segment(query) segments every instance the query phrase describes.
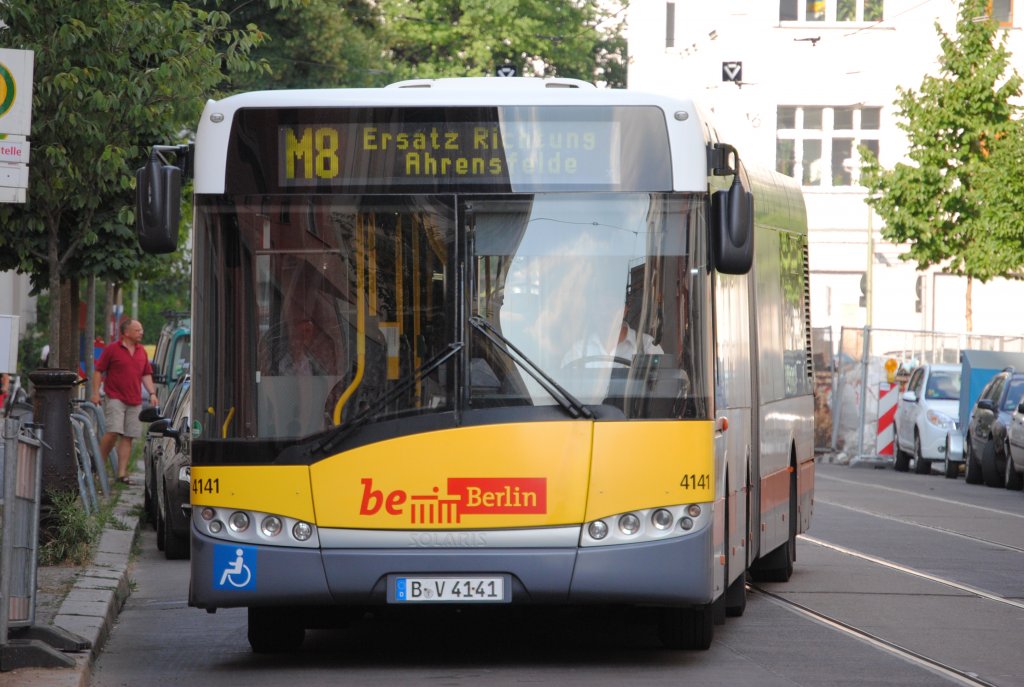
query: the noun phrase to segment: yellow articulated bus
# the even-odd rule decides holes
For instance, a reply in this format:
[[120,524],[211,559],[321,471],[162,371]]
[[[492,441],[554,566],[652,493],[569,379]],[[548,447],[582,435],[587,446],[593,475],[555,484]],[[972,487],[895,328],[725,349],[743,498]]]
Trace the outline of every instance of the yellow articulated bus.
[[806,215],[799,188],[790,178],[746,166],[691,100],[594,87],[576,80],[491,78],[401,82],[385,88],[257,92],[208,103],[191,146],[158,146],[138,175],[140,244],[151,253],[172,250],[178,229],[181,174],[194,173],[191,527],[191,605],[205,609],[247,607],[249,640],[255,652],[294,650],[309,628],[367,609],[438,604],[610,605],[651,607],[666,646],[707,649],[716,619],[744,612],[746,578],[785,580],[792,574],[796,535],[809,527],[814,477]]

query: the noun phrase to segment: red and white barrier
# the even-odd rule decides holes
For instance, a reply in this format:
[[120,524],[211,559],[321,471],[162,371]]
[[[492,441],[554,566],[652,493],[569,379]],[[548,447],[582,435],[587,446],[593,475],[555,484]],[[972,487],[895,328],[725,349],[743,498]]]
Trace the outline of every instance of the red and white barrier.
[[877,456],[894,456],[894,421],[896,410],[899,386],[885,382],[880,382],[879,389],[878,414],[876,448]]

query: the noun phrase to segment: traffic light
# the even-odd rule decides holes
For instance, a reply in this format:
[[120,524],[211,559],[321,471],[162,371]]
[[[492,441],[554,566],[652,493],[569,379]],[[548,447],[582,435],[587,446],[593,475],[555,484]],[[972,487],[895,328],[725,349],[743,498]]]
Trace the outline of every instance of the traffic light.
[[921,313],[923,308],[923,275],[919,275],[916,280],[915,289],[915,313]]

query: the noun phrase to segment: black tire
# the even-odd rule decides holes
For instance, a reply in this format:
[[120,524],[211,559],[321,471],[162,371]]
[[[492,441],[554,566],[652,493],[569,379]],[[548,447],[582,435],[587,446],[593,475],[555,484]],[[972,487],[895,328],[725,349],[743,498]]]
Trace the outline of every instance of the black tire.
[[752,580],[760,582],[787,582],[793,574],[793,564],[796,559],[797,509],[796,469],[791,473],[790,486],[789,523],[789,535],[786,541],[777,548],[756,560],[750,569]]
[[664,646],[671,649],[706,650],[710,647],[714,634],[713,612],[712,605],[702,607],[682,609],[678,608],[668,608],[662,609],[659,621],[659,636]]
[[991,487],[1003,487],[1003,474],[997,470],[996,459],[996,450],[994,441],[990,440],[985,446],[982,456],[981,463],[981,468],[982,478],[985,485]]
[[894,443],[895,453],[894,470],[898,472],[907,472],[909,469],[910,454],[902,450],[899,443],[898,432],[894,424]]
[[155,509],[153,503],[148,483],[144,487],[144,497],[143,512],[148,520],[155,525],[156,519],[154,516]]
[[930,474],[931,470],[931,461],[922,458],[922,453],[919,434],[915,431],[914,444],[915,468],[915,474]]
[[305,629],[297,614],[288,609],[268,608],[249,608],[247,636],[253,653],[277,653],[292,652],[301,647],[305,637]]
[[[160,517],[163,523],[164,543],[163,551],[167,560],[180,560],[189,558],[190,550],[190,545],[189,538],[175,532],[168,524],[170,520],[167,513],[163,512]],[[169,502],[165,488],[164,493],[164,497],[165,510]]]
[[980,484],[982,481],[982,475],[980,466],[975,458],[973,453],[970,434],[965,438],[964,447],[965,477],[966,484]]
[[157,508],[157,512],[155,525],[156,533],[156,544],[159,551],[165,551],[165,538],[166,526],[159,508]]
[[1020,490],[1024,487],[1024,481],[1019,473],[1015,470],[1015,465],[1007,443],[1004,449],[1006,458],[1005,465],[1004,485],[1006,489],[1015,491]]
[[944,476],[949,479],[957,479],[959,472],[959,463],[949,460],[948,455],[944,460]]
[[[729,558],[729,529],[731,524],[729,516],[729,504],[727,498],[725,508],[726,556],[725,573],[726,589],[724,595],[724,609],[726,617],[741,617],[745,611],[746,601],[745,579],[746,575],[745,569],[733,582],[729,582],[730,571]],[[726,488],[728,494],[728,484]]]
[[745,587],[746,583],[746,575],[745,573],[738,576],[728,587],[725,594],[725,611],[727,617],[740,617],[744,614],[747,601],[746,591]]

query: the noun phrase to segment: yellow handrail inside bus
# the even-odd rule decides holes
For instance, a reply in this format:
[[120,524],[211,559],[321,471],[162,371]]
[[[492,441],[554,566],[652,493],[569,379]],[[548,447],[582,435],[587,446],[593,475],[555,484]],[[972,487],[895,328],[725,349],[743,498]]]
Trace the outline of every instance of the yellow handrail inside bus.
[[235,408],[231,407],[222,426],[222,438],[227,438],[228,428],[235,414]]
[[332,419],[335,425],[341,425],[342,411],[345,405],[358,388],[363,378],[365,370],[366,347],[365,276],[364,232],[366,231],[363,214],[357,217],[355,242],[356,264],[357,337],[357,368],[355,376],[352,381],[339,398],[334,408]]
[[[421,291],[420,252],[419,235],[423,228],[423,221],[421,216],[415,215],[411,223],[412,264],[413,334],[412,338],[413,356],[413,369],[419,369],[421,363],[420,359],[419,342],[421,327],[420,317],[421,307],[420,295]],[[422,401],[422,381],[417,377],[415,389],[416,403],[417,407],[421,407]]]

